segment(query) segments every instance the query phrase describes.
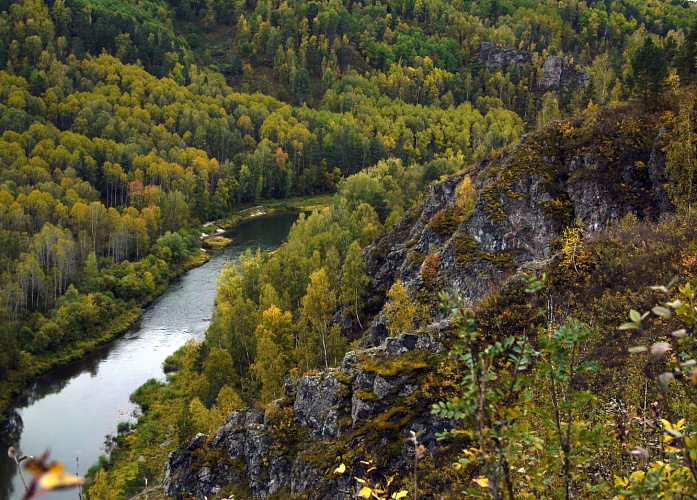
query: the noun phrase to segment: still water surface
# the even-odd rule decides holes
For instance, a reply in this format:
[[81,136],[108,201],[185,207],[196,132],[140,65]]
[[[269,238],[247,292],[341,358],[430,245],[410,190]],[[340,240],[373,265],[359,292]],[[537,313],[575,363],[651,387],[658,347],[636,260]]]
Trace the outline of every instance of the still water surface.
[[[106,434],[115,434],[118,422],[130,420],[135,407],[129,400],[129,395],[149,378],[163,379],[162,362],[191,337],[201,339],[210,322],[216,290],[216,281],[227,260],[236,258],[248,248],[270,250],[278,246],[286,237],[298,214],[285,213],[259,217],[243,222],[231,235],[235,242],[223,252],[213,255],[210,261],[175,280],[164,293],[148,307],[138,322],[122,336],[80,360],[55,369],[38,379],[16,399],[10,420],[0,430],[0,500],[20,500],[24,492],[20,477],[15,471],[14,462],[4,453],[11,444],[25,454],[39,455],[48,447],[51,451],[51,458],[65,463],[68,472],[81,474],[104,453],[104,443]],[[45,500],[78,500],[77,489],[47,494]]]

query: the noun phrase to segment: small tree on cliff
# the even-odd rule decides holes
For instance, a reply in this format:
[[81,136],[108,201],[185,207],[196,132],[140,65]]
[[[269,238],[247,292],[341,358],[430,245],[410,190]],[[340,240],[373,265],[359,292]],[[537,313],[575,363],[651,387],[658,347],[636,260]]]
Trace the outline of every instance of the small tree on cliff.
[[360,328],[363,328],[360,318],[360,311],[364,303],[365,287],[368,283],[369,279],[365,273],[365,265],[359,244],[354,241],[349,247],[343,267],[343,271],[341,279],[341,301],[345,308],[344,315],[355,317]]
[[389,299],[384,308],[390,336],[395,336],[407,331],[413,330],[416,325],[417,307],[407,293],[406,289],[402,284],[399,278],[392,286],[387,294]]

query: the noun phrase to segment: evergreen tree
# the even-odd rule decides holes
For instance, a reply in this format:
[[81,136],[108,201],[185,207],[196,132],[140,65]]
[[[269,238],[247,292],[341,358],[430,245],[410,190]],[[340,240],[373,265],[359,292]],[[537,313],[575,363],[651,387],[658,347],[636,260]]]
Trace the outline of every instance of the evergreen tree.
[[675,66],[678,72],[680,79],[683,84],[688,84],[695,80],[697,73],[696,61],[697,55],[697,19],[690,28],[681,47],[675,59]]
[[632,84],[636,93],[642,95],[645,106],[648,101],[649,94],[653,99],[654,107],[657,102],[658,96],[662,91],[666,83],[668,75],[668,70],[664,55],[662,48],[655,45],[651,37],[647,36],[644,40],[643,44],[632,59],[633,79]]

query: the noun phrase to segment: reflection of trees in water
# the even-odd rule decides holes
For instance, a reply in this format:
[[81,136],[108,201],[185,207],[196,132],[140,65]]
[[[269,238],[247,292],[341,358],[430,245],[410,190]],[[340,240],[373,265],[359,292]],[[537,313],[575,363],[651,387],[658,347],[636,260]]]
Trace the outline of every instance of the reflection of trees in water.
[[[298,212],[287,212],[261,216],[245,220],[238,225],[231,231],[225,234],[225,236],[233,239],[235,243],[240,242],[239,246],[233,245],[235,251],[239,251],[239,247],[250,246],[254,252],[254,245],[258,245],[263,246],[267,245],[276,246],[280,243],[277,236],[282,235],[284,241],[289,229],[298,218]],[[307,211],[305,214],[310,215]]]
[[10,445],[19,448],[19,443],[23,428],[23,423],[19,414],[14,410],[10,410],[7,420],[0,422],[0,498],[5,499],[9,498],[14,491],[12,481],[16,472],[16,466],[14,461],[7,456],[6,452]]
[[24,408],[49,395],[58,393],[68,385],[71,380],[84,373],[88,373],[93,377],[97,375],[100,363],[107,358],[113,344],[110,343],[94,352],[81,359],[72,362],[66,365],[54,368],[50,372],[35,379],[13,402],[14,408]]
[[[61,392],[75,377],[87,372],[93,377],[97,375],[100,363],[106,359],[117,344],[110,343],[81,359],[53,369],[48,373],[34,380],[13,402],[13,408],[19,409],[27,407],[47,396]],[[277,246],[287,235],[290,227],[298,217],[298,213],[288,213],[265,217],[254,218],[238,226],[232,236],[238,244],[232,246],[227,250],[236,257],[245,246],[268,248]],[[20,415],[13,409],[5,422],[0,422],[0,500],[9,499],[13,491],[12,481],[16,475],[16,467],[14,461],[7,456],[6,452],[9,445],[20,449],[19,442],[24,429]],[[130,335],[136,337],[141,327],[140,321],[131,328]]]
[[35,379],[13,402],[13,408],[9,410],[6,421],[0,421],[0,499],[9,499],[14,491],[13,480],[17,473],[15,462],[7,456],[6,450],[13,445],[19,453],[25,453],[21,448],[20,442],[24,425],[20,415],[16,410],[27,407],[49,395],[58,393],[68,385],[71,380],[84,373],[88,373],[92,376],[96,376],[100,363],[107,358],[113,344],[109,344],[81,359],[53,369],[48,373]]

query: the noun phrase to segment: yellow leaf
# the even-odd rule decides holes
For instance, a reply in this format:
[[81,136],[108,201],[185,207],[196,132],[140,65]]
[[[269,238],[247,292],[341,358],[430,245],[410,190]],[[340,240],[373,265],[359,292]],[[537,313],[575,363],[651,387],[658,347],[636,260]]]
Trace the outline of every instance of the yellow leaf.
[[627,480],[616,475],[614,477],[614,486],[616,487],[620,486],[623,487],[627,486],[628,482]]
[[406,497],[408,494],[409,493],[405,490],[402,490],[398,492],[392,494],[392,499],[397,500]]
[[358,492],[357,496],[360,497],[368,499],[372,496],[372,491],[369,487],[365,486]]
[[344,474],[346,470],[346,467],[344,463],[341,463],[334,471],[335,474]]
[[660,419],[661,423],[663,424],[664,428],[671,429],[674,427],[672,425],[668,420],[664,419]]
[[630,481],[634,483],[638,483],[643,481],[645,476],[645,475],[644,471],[639,470],[641,471],[634,471],[630,476]]
[[84,479],[64,472],[64,465],[60,462],[48,462],[48,457],[49,453],[47,449],[40,458],[31,458],[25,463],[24,468],[34,476],[34,481],[40,488],[45,491],[62,488],[67,488],[79,485],[84,484]]
[[63,464],[58,462],[50,465],[47,471],[41,475],[38,481],[39,484],[42,489],[49,490],[72,487],[84,484],[84,479],[80,478],[80,477],[65,473]]
[[363,484],[367,483],[366,482],[364,479],[360,478],[354,476],[354,479],[360,483]]
[[487,488],[488,486],[488,478],[482,476],[471,480],[483,488]]

